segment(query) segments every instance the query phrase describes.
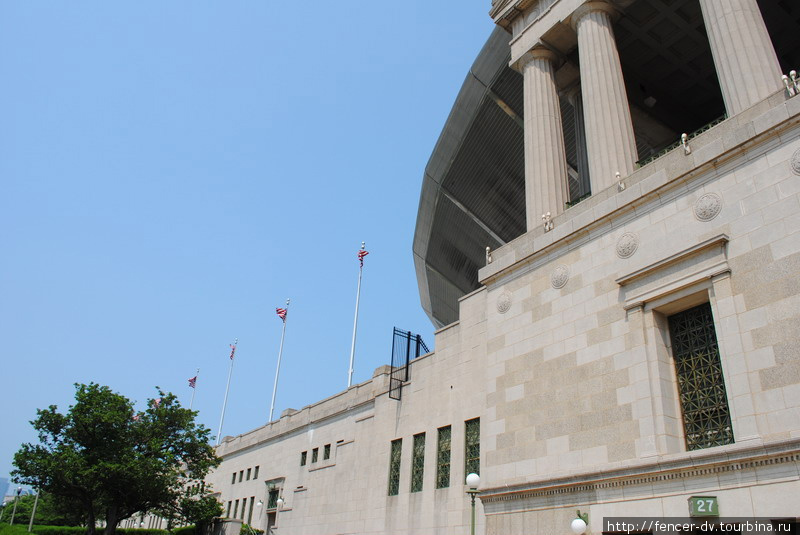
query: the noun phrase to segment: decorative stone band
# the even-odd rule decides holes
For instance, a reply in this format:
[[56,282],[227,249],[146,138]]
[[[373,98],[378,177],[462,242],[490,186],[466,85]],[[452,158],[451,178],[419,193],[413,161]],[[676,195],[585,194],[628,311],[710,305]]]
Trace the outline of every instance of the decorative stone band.
[[[800,459],[800,439],[795,438],[782,441],[752,446],[738,444],[660,458],[657,462],[644,462],[612,469],[532,482],[522,485],[489,488],[481,491],[480,498],[487,514],[514,510],[518,507],[527,510],[557,506],[583,505],[603,499],[602,494],[612,494],[620,500],[628,499],[635,494],[640,497],[653,496],[675,492],[676,483],[681,480],[687,493],[694,490],[693,479],[699,479],[698,485],[708,489],[709,477],[735,478],[738,486],[744,486],[745,481],[759,482],[791,476],[798,477],[798,463]],[[745,476],[750,471],[752,478]]]

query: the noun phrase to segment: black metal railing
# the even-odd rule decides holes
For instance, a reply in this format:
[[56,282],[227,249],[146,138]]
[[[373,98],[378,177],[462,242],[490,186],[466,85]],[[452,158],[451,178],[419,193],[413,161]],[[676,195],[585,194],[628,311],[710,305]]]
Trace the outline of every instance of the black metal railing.
[[392,369],[390,379],[389,398],[399,400],[401,397],[401,392],[402,384],[409,380],[409,364],[411,360],[429,352],[430,351],[419,334],[414,334],[410,331],[405,331],[394,327],[393,334],[392,356],[391,363]]

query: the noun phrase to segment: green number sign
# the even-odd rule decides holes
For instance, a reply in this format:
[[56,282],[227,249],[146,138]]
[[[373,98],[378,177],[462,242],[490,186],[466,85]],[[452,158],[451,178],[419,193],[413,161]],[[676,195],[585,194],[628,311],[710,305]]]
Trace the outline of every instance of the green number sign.
[[719,512],[717,498],[716,496],[693,496],[688,499],[690,516],[719,516]]

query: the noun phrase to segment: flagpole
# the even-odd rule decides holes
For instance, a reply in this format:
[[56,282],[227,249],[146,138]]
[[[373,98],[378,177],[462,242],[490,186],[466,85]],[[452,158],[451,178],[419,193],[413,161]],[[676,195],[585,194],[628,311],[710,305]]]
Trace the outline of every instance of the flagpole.
[[348,388],[350,388],[352,381],[352,377],[354,369],[354,359],[356,338],[358,317],[360,297],[360,292],[363,268],[363,258],[367,253],[365,249],[365,242],[362,241],[360,250],[358,253],[358,257],[360,261],[359,273],[358,280],[355,313],[351,348],[350,361],[348,375]]
[[283,325],[278,358],[271,403],[269,421],[273,421],[273,417],[276,395],[283,347],[289,306],[290,299],[287,299],[285,313],[283,320]]
[[192,396],[190,402],[190,410],[192,410],[193,406],[194,396],[195,398],[196,384],[196,380],[199,375],[199,368],[197,368],[195,378],[195,386],[192,387]]
[[224,418],[232,373],[234,361],[234,356],[236,347],[238,343],[238,337],[234,342],[234,343],[231,347],[232,350],[230,359],[231,361],[229,371],[221,416],[217,438],[217,445],[219,445],[221,441],[221,434]]

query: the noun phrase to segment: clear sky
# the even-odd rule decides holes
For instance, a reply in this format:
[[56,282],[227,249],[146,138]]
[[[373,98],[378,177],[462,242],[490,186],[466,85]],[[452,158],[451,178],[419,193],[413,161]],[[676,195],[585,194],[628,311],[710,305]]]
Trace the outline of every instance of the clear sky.
[[281,328],[273,309],[291,300],[276,409],[300,408],[346,388],[358,268],[356,253],[362,240],[367,242],[354,382],[368,380],[377,366],[390,363],[393,326],[418,332],[433,348],[433,328],[420,306],[411,248],[423,170],[469,68],[492,29],[489,0],[404,0],[400,2],[236,0],[228,1],[173,0],[136,2],[0,0],[0,329],[3,406],[0,416],[0,477],[8,475],[14,451],[37,437],[28,423],[39,409],[54,403],[65,411],[75,395],[73,383],[97,381],[129,397],[141,408],[159,385],[190,403],[188,380],[200,368],[194,406],[201,422],[217,433],[229,363],[229,343],[240,339],[222,435],[243,433],[267,422]]

